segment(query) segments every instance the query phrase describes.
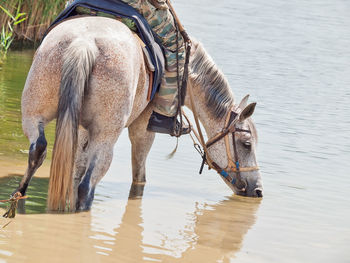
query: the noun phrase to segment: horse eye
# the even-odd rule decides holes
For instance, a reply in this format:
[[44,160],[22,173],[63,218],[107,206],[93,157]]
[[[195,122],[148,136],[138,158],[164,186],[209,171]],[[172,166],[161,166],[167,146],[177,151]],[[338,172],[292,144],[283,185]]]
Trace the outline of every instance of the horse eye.
[[247,150],[251,150],[251,142],[249,141],[245,141],[244,143],[243,141],[243,145]]

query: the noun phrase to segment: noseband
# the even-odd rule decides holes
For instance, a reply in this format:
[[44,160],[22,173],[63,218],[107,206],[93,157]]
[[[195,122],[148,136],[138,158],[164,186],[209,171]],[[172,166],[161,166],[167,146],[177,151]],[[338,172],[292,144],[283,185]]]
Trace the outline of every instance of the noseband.
[[[200,170],[200,174],[201,174],[205,164],[209,165],[209,169],[214,169],[218,173],[229,183],[236,187],[240,191],[245,191],[247,186],[246,181],[242,180],[241,175],[242,172],[247,172],[260,170],[258,166],[245,167],[241,167],[238,155],[237,144],[235,138],[236,132],[242,132],[251,133],[251,131],[243,129],[237,128],[236,126],[239,121],[240,117],[240,109],[236,112],[232,109],[227,115],[225,123],[223,130],[210,139],[205,143],[203,134],[200,126],[197,112],[195,108],[192,90],[190,87],[189,91],[192,110],[197,127],[197,131],[193,129],[192,130],[203,149],[203,152],[200,147],[194,140],[192,136],[190,137],[193,139],[195,148],[201,154],[203,161]],[[208,148],[213,145],[219,141],[224,138],[228,163],[227,168],[222,168],[209,157]],[[232,134],[234,156],[233,160],[230,149],[229,138],[229,134]],[[229,171],[236,173],[236,178],[230,176]],[[188,121],[188,118],[184,115]]]
[[[224,129],[208,141],[205,148],[209,149],[208,148],[216,143],[222,139],[226,140],[225,141],[225,145],[228,162],[227,168],[223,169],[218,165],[215,162],[211,161],[212,166],[214,166],[215,170],[228,181],[233,185],[235,185],[239,190],[244,191],[247,186],[246,182],[241,179],[241,172],[247,172],[259,170],[259,166],[245,167],[241,167],[239,158],[238,153],[236,139],[236,132],[245,132],[251,134],[251,130],[242,129],[235,127],[239,119],[239,114],[232,110],[227,114],[227,116]],[[233,146],[234,158],[232,158],[229,141],[229,134],[233,135],[232,136],[232,142]],[[228,171],[236,173],[237,180],[229,175]],[[207,160],[203,160],[204,163]],[[210,166],[210,162],[207,164]]]

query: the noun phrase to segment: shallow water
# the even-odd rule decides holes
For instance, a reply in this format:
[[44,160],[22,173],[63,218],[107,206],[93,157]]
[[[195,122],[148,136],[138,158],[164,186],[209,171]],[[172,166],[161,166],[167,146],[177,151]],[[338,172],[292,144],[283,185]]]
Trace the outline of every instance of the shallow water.
[[[259,133],[258,158],[264,181],[264,198],[260,200],[235,197],[213,171],[205,171],[202,176],[197,175],[200,161],[188,138],[181,139],[179,152],[171,162],[164,159],[176,142],[167,136],[158,136],[150,154],[147,165],[147,182],[142,199],[128,199],[131,180],[130,145],[125,132],[116,145],[114,159],[110,169],[98,188],[91,212],[72,215],[32,214],[19,215],[5,228],[0,230],[0,261],[11,262],[20,260],[27,262],[42,260],[59,261],[62,254],[70,262],[82,261],[95,262],[137,262],[148,261],[183,262],[349,262],[350,222],[349,196],[350,112],[350,63],[349,2],[341,0],[328,0],[292,1],[272,0],[267,3],[251,0],[241,2],[197,0],[190,1],[178,0],[175,5],[188,31],[202,41],[209,52],[227,76],[237,99],[248,93],[259,103],[254,117]],[[19,99],[31,53],[13,53],[7,64],[0,72],[0,115],[6,117],[6,129],[0,116],[0,128],[1,175],[8,173],[19,173],[28,146],[20,130]],[[34,212],[36,205],[27,200],[26,212]],[[44,179],[38,178],[33,184],[44,185]],[[39,193],[28,191],[29,196],[40,197]],[[47,163],[40,175],[47,174]],[[0,225],[6,224],[9,220],[1,219]]]
[[[29,142],[23,133],[21,125],[21,96],[26,77],[31,64],[34,51],[28,50],[29,51],[15,52],[10,52],[7,57],[5,63],[0,70],[0,160],[5,159],[22,159],[27,158],[28,146]],[[51,123],[45,130],[46,135],[51,141],[54,137],[54,123]],[[52,147],[48,147],[49,159],[52,151]]]

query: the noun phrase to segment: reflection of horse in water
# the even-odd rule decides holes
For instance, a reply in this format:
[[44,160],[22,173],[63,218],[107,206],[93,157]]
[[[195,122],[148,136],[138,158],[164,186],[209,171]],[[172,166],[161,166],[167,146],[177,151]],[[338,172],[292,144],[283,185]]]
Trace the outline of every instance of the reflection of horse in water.
[[[168,262],[215,262],[220,259],[227,263],[240,248],[245,235],[250,227],[254,224],[256,212],[259,206],[259,199],[237,198],[222,201],[215,205],[202,208],[196,208],[186,226],[177,230],[181,233],[182,238],[171,239],[167,233],[162,233],[160,242],[166,246],[152,243],[144,240],[149,238],[150,229],[143,227],[142,202],[143,185],[133,185],[130,190],[130,194],[119,227],[105,229],[107,225],[114,226],[118,225],[118,218],[111,216],[107,218],[102,214],[94,210],[90,213],[69,214],[60,216],[47,214],[20,216],[16,217],[16,224],[12,224],[5,230],[13,232],[1,246],[1,250],[10,252],[12,260],[33,261],[40,255],[40,261],[60,262],[56,256],[64,254],[69,261],[104,262],[141,262],[148,258]],[[171,219],[164,224],[170,227],[175,219]],[[151,231],[151,238],[155,238],[155,233]],[[172,256],[176,253],[180,258]],[[157,208],[162,211],[162,206]],[[150,223],[155,227],[155,222]]]
[[201,262],[204,258],[206,262],[216,262],[219,260],[223,260],[223,262],[229,262],[230,258],[234,257],[234,254],[240,250],[244,237],[247,232],[255,222],[255,216],[261,200],[256,200],[248,201],[245,197],[245,199],[234,198],[234,199],[225,200],[213,206],[210,206],[203,211],[197,211],[197,213],[194,231],[198,238],[194,247],[189,249],[183,253],[183,260],[187,262]]
[[[255,222],[255,216],[261,200],[256,199],[236,198],[225,200],[215,205],[204,208],[196,208],[193,214],[195,219],[186,229],[185,237],[181,240],[187,248],[178,259],[169,255],[173,252],[165,248],[150,245],[143,242],[142,212],[141,208],[142,204],[142,199],[134,197],[142,196],[144,186],[140,186],[132,185],[128,202],[120,226],[115,231],[117,232],[115,243],[107,253],[114,259],[125,260],[122,262],[141,262],[146,257],[156,260],[160,260],[168,262],[217,262],[217,260],[223,260],[227,263],[241,247],[244,236]],[[179,240],[167,240],[166,233],[164,233],[164,240],[167,244],[177,242]],[[145,248],[149,251],[153,250],[159,253],[154,253],[144,252]],[[158,252],[162,250],[164,253]]]

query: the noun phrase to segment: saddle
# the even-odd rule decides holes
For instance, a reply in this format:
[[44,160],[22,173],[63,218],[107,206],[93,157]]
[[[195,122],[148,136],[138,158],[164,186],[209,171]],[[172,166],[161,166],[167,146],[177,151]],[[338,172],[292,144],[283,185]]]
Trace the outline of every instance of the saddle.
[[51,29],[67,19],[71,19],[75,17],[90,15],[93,16],[101,16],[113,19],[117,19],[126,25],[132,31],[134,36],[139,42],[143,51],[145,62],[147,66],[150,77],[150,86],[148,94],[148,100],[151,100],[159,89],[164,72],[165,64],[163,49],[157,36],[153,32],[144,17],[140,14],[132,7],[118,0],[101,0],[97,1],[93,0],[76,0],[66,7],[52,23],[44,35],[43,40]]

